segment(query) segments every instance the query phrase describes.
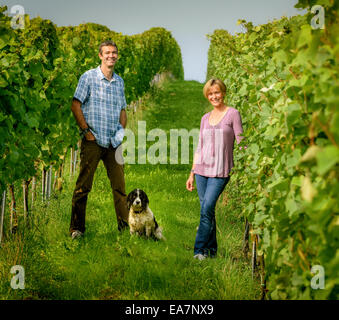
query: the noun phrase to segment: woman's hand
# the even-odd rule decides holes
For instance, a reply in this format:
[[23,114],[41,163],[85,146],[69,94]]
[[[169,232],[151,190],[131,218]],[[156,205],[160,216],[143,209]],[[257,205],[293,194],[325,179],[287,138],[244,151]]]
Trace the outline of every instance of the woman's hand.
[[186,182],[186,189],[191,192],[194,190],[194,175],[195,174],[191,173],[187,181]]

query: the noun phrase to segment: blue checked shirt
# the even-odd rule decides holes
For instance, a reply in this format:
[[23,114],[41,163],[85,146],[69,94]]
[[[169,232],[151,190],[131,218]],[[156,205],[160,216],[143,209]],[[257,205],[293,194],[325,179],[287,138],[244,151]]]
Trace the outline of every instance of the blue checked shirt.
[[126,101],[124,93],[124,80],[114,72],[111,81],[107,80],[101,70],[100,65],[96,68],[85,72],[80,78],[75,92],[74,97],[82,103],[81,108],[85,119],[92,133],[96,139],[97,144],[108,149],[111,143],[114,148],[119,146],[122,142],[124,137],[124,129],[120,123],[120,114],[121,110],[126,108]]

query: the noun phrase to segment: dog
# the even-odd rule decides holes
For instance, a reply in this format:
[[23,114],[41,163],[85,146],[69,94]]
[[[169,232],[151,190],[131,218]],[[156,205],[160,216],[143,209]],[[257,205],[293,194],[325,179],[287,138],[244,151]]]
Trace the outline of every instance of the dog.
[[155,240],[166,240],[162,233],[162,230],[159,226],[155,218],[153,213],[149,207],[149,200],[146,193],[140,189],[135,189],[129,193],[127,197],[127,206],[129,210],[129,215],[128,222],[130,230],[130,234],[136,234],[140,236],[146,236],[146,238],[152,238]]

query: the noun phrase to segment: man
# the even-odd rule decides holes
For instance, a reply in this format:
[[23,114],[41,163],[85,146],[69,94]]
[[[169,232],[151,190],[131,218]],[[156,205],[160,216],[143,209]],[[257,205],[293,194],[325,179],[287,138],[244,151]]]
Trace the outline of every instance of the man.
[[124,173],[123,165],[117,163],[115,155],[118,147],[122,142],[127,121],[126,109],[126,102],[124,92],[124,80],[113,71],[118,58],[118,49],[115,43],[111,41],[106,41],[99,46],[99,57],[101,61],[101,65],[84,73],[80,78],[73,99],[71,109],[80,128],[82,137],[80,160],[80,172],[73,195],[70,232],[73,239],[80,237],[85,231],[85,218],[87,198],[92,186],[94,174],[100,160],[103,160],[112,189],[119,231],[127,227],[128,215],[126,200]]

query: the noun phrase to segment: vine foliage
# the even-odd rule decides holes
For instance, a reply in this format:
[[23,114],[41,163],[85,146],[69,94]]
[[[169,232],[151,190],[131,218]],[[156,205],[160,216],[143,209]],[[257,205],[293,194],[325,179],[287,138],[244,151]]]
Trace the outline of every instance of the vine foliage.
[[[256,26],[243,20],[238,21],[246,31],[233,36],[224,30],[216,30],[209,37],[210,41],[208,69],[208,78],[217,77],[224,80],[228,89],[227,102],[240,110],[244,124],[247,149],[238,152],[232,179],[241,185],[236,196],[242,200],[242,211],[262,239],[259,253],[264,255],[269,297],[273,299],[339,299],[339,204],[338,200],[339,156],[339,37],[338,1],[313,1],[301,0],[295,7],[308,9],[307,15],[276,20],[264,25]],[[313,16],[309,9],[317,3],[325,8],[325,29],[312,29],[310,22]],[[312,266],[321,265],[325,272],[325,290],[311,288],[311,280],[315,275],[311,273]]]
[[90,23],[72,27],[58,27],[50,21],[39,18],[30,19],[26,14],[25,19],[25,29],[11,29],[11,18],[4,14],[8,7],[0,7],[0,152],[2,156],[0,160],[0,191],[5,189],[6,185],[11,184],[20,179],[28,180],[39,170],[62,163],[66,150],[76,145],[79,138],[78,129],[70,108],[72,98],[80,75],[86,71],[99,65],[98,49],[101,42],[105,40],[112,40],[117,44],[120,56],[115,70],[125,81],[125,91],[127,103],[137,100],[150,88],[150,83],[157,73],[169,72],[178,79],[183,79],[183,68],[180,48],[170,32],[162,28],[153,28],[138,35],[126,36],[110,30],[104,26]]

